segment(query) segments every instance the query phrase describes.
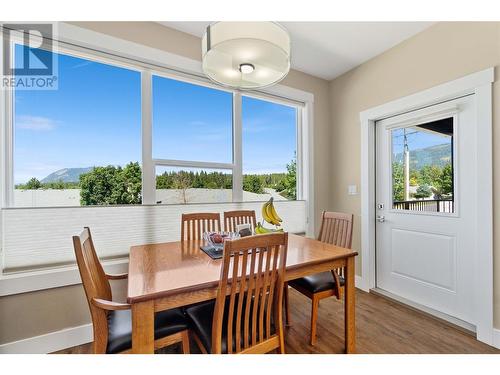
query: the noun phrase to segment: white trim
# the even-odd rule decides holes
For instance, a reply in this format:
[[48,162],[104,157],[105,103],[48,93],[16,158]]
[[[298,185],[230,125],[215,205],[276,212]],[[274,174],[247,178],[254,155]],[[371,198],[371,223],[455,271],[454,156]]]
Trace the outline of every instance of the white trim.
[[493,343],[492,345],[496,348],[500,349],[500,329],[493,329]]
[[393,101],[364,111],[360,113],[361,131],[361,247],[362,258],[361,277],[364,281],[360,283],[370,290],[375,287],[375,151],[375,122],[400,114],[470,94],[475,94],[478,144],[476,194],[476,255],[475,306],[477,339],[491,345],[493,341],[493,238],[492,150],[492,100],[491,85],[494,81],[494,68],[490,68]]
[[370,291],[366,284],[364,279],[360,276],[359,275],[355,275],[355,287],[366,292],[368,292]]
[[[79,272],[75,265],[57,268],[45,269],[15,274],[2,275],[0,278],[0,297],[35,291],[48,289],[65,286],[81,284],[81,280]],[[119,259],[107,261],[103,261],[103,266],[106,271],[111,274],[116,274],[128,272],[128,258],[126,259]]]
[[243,201],[243,146],[242,113],[242,94],[236,91],[233,95],[233,147],[233,161],[232,180],[233,188],[232,186],[233,201]]
[[207,162],[199,161],[176,160],[166,159],[153,159],[154,166],[166,166],[183,167],[198,168],[221,169],[226,169],[231,170],[235,168],[235,165],[230,163]]
[[0,354],[46,354],[88,343],[93,341],[93,334],[92,323],[65,329],[29,338],[3,344],[0,345]]
[[360,117],[361,122],[363,123],[369,120],[380,120],[427,106],[450,100],[468,94],[474,93],[476,88],[494,82],[494,68],[489,68],[482,71],[474,73],[446,83],[422,91],[390,102],[361,112]]
[[141,71],[141,122],[142,120],[141,129],[142,143],[141,147],[142,157],[142,204],[154,204],[156,200],[155,169],[155,165],[153,161],[152,144],[152,79],[151,72],[147,70]]
[[[307,102],[304,109],[301,112],[302,116],[301,120],[302,134],[301,151],[302,163],[302,177],[300,181],[302,184],[302,194],[301,199],[306,200],[308,216],[306,220],[306,235],[309,237],[316,238],[315,213],[315,203],[314,160],[314,102]],[[304,145],[308,145],[305,150],[308,152],[304,152]]]
[[476,152],[477,152],[476,181],[477,196],[476,201],[476,246],[477,252],[475,272],[475,306],[479,306],[476,310],[477,328],[477,339],[487,343],[493,343],[493,326],[494,302],[493,285],[494,281],[493,270],[493,185],[492,118],[492,86],[490,82],[477,87],[475,91],[477,126],[478,126]]

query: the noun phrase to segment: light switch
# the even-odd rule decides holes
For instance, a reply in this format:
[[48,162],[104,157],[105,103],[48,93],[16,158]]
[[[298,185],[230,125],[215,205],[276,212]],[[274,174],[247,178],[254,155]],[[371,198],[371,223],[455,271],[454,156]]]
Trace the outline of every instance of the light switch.
[[348,195],[357,195],[357,185],[348,185]]

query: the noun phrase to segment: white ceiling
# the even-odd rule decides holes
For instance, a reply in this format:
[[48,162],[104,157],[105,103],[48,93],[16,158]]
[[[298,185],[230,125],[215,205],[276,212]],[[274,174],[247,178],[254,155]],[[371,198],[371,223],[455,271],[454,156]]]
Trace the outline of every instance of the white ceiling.
[[[292,68],[325,79],[330,80],[350,70],[427,28],[433,22],[279,22],[290,31],[292,43]],[[211,22],[159,22],[164,25],[202,38],[206,26]]]

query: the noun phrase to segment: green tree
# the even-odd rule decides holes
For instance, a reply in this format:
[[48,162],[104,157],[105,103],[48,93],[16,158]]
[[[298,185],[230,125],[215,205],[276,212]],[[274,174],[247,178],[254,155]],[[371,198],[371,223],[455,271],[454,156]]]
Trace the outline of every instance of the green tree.
[[81,205],[85,206],[90,205],[103,205],[114,204],[116,203],[113,193],[116,183],[117,172],[117,167],[110,165],[105,167],[95,167],[90,172],[80,175],[80,187],[81,185],[80,197]]
[[453,169],[451,163],[448,163],[442,168],[440,173],[434,182],[433,186],[435,195],[439,198],[453,196]]
[[410,171],[409,182],[410,186],[417,186],[419,185],[420,175],[419,171],[415,169],[411,169]]
[[287,173],[278,186],[279,193],[288,199],[293,200],[297,199],[296,198],[297,185],[296,174],[296,159],[294,158],[287,166]]
[[404,170],[402,162],[393,162],[392,166],[393,182],[393,201],[404,201]]
[[192,185],[192,177],[189,172],[184,171],[180,171],[174,175],[173,184],[172,188],[180,190],[181,196],[183,203],[187,203],[187,189],[191,187]]
[[419,172],[420,176],[419,181],[418,180],[419,185],[426,184],[435,187],[435,186],[441,175],[442,171],[442,170],[439,166],[435,165],[426,165],[421,168]]
[[427,198],[432,196],[432,191],[429,185],[425,184],[423,184],[418,187],[415,194],[414,195],[415,198],[420,199]]
[[264,193],[262,180],[256,175],[244,175],[243,178],[243,190],[249,192],[260,194]]
[[118,204],[140,204],[142,201],[142,183],[141,168],[138,162],[131,162],[122,169],[118,168],[112,195],[113,199],[112,200]]
[[24,185],[24,189],[30,189],[34,190],[42,188],[42,184],[37,178],[33,177]]
[[81,205],[101,205],[124,204],[140,204],[142,200],[141,195],[141,170],[139,164],[131,162],[124,168],[112,166],[100,167],[93,168],[90,172],[80,175],[80,189]]

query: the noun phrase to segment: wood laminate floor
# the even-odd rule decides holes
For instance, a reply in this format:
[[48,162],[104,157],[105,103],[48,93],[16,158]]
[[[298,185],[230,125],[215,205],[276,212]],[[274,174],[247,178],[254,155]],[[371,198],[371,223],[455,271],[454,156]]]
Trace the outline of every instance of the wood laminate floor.
[[[479,353],[492,353],[500,354],[499,350],[477,341],[471,334],[455,327],[398,303],[377,295],[367,293],[357,290],[356,303],[357,353],[419,354],[456,353],[460,354]],[[291,326],[286,329],[286,341],[287,353],[321,353],[328,354],[343,353],[344,343],[343,303],[333,298],[325,299],[320,302],[318,321],[318,338],[317,343],[314,347],[309,345],[310,313],[310,300],[291,288],[290,292]],[[90,353],[90,343],[58,352],[72,354]],[[180,353],[180,348],[173,346],[164,350],[165,353]],[[196,346],[193,341],[191,348],[196,351]]]

